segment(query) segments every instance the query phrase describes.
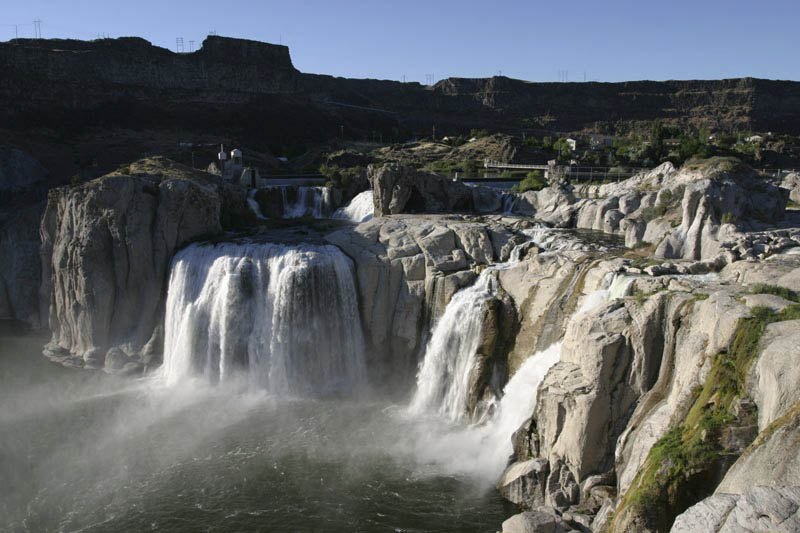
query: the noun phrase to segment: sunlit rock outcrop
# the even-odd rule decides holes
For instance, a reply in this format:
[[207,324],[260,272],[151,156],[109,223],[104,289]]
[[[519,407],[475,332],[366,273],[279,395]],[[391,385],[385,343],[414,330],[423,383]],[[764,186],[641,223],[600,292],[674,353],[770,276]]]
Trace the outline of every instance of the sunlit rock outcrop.
[[161,348],[156,334],[163,317],[163,305],[168,267],[176,250],[193,239],[219,234],[222,230],[221,220],[231,214],[223,209],[229,194],[221,189],[217,181],[166,160],[143,160],[122,172],[117,172],[79,186],[51,190],[41,227],[43,296],[48,307],[52,340],[45,351],[54,357],[92,366],[103,366],[108,351],[117,346],[135,363],[147,362]]

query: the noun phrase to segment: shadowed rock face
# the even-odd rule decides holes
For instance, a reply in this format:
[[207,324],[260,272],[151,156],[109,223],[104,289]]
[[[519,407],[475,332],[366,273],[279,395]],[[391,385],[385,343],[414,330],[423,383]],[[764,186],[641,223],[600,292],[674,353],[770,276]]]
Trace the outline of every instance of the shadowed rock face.
[[12,319],[24,322],[34,328],[41,327],[38,300],[41,269],[39,263],[39,239],[38,228],[44,205],[37,204],[32,206],[16,208],[11,215],[0,217],[0,319]]
[[369,182],[374,193],[375,217],[405,213],[453,213],[496,212],[501,208],[500,192],[480,187],[473,187],[428,172],[420,171],[410,167],[397,164],[388,164],[379,167],[371,165],[368,171]]
[[340,78],[297,72],[292,63],[286,46],[209,35],[195,53],[177,54],[138,38],[105,39],[94,41],[16,39],[0,45],[0,98],[16,104],[0,110],[0,119],[18,129],[41,125],[82,128],[89,126],[163,126],[213,132],[227,126],[271,142],[322,140],[337,136],[341,124],[355,134],[379,130],[388,135],[394,128],[427,129],[432,125],[466,131],[477,126],[499,131],[530,127],[528,120],[541,118],[553,131],[572,131],[594,126],[596,122],[661,121],[716,128],[797,133],[800,120],[800,83],[752,79],[606,83],[532,83],[502,77],[442,80],[431,89],[420,84],[381,80]]

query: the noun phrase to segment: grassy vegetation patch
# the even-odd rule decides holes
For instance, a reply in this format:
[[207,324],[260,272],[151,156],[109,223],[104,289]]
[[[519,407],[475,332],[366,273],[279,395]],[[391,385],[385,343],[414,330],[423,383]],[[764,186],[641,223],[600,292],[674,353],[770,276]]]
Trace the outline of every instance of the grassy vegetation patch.
[[778,296],[785,299],[796,303],[800,303],[800,294],[793,290],[780,286],[760,283],[752,286],[750,289],[751,294],[769,294]]
[[712,171],[717,172],[734,172],[744,168],[744,164],[738,158],[732,157],[715,156],[708,158],[691,158],[684,164],[684,168],[706,172]]
[[759,350],[761,339],[766,328],[770,323],[800,318],[800,305],[792,305],[777,313],[765,307],[752,308],[750,317],[740,319],[729,350],[718,353],[703,387],[695,392],[695,399],[684,421],[672,429],[655,444],[622,501],[616,517],[631,511],[647,522],[648,527],[657,530],[668,530],[677,515],[710,494],[735,458],[721,446],[720,437],[725,427],[748,424],[753,421],[737,419],[731,409],[735,400],[744,396],[746,375]]
[[523,193],[530,190],[537,191],[542,189],[547,186],[547,183],[542,172],[537,170],[538,171],[529,172],[523,180],[512,188],[515,192]]

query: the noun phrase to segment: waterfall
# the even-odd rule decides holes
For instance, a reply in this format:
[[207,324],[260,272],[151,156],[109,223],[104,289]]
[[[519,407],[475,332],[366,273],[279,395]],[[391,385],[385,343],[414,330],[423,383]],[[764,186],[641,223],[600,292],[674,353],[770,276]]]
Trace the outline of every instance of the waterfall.
[[258,203],[255,198],[256,192],[257,194],[257,189],[253,189],[248,193],[247,202],[250,209],[257,218],[261,219],[265,219],[267,217],[264,217],[259,204]]
[[320,187],[298,186],[294,191],[296,195],[294,199],[289,198],[290,187],[281,187],[284,211],[283,218],[298,218],[303,217],[324,218],[328,216],[331,206],[330,190],[326,187]]
[[[417,452],[424,460],[442,465],[449,471],[462,471],[493,482],[505,467],[512,452],[511,436],[534,413],[539,387],[547,373],[561,359],[561,341],[557,342],[527,358],[503,389],[503,394],[492,413],[477,424],[463,425],[466,415],[466,400],[469,394],[470,373],[474,371],[475,355],[480,339],[481,305],[496,293],[496,279],[490,270],[511,267],[512,262],[487,268],[472,287],[465,288],[454,295],[444,314],[435,327],[417,378],[417,388],[407,412],[414,416],[433,419],[426,433],[418,436],[419,442]],[[611,274],[605,279],[604,288],[584,295],[570,320],[580,313],[626,294],[633,280],[630,276]],[[436,418],[445,425],[444,429],[435,430]]]
[[346,207],[338,208],[333,215],[333,218],[348,220],[358,223],[370,220],[373,216],[374,207],[373,198],[373,193],[370,189],[360,193],[353,198]]
[[516,193],[504,193],[502,196],[502,214],[507,215],[514,215],[514,208],[517,198]]
[[475,367],[475,363],[485,311],[484,304],[496,294],[498,283],[490,269],[485,269],[472,286],[462,289],[453,296],[444,313],[435,326],[425,352],[425,356],[417,377],[417,388],[410,407],[410,412],[421,414],[436,411],[451,420],[457,420],[467,416],[466,407],[471,380],[471,373]]
[[173,261],[167,294],[163,375],[169,385],[194,377],[201,377],[213,383],[245,374],[251,385],[279,394],[325,394],[356,389],[366,382],[364,347],[351,261],[337,247],[325,245],[237,244],[224,243],[215,245],[191,245],[177,254]]
[[473,285],[459,290],[450,300],[441,318],[436,322],[425,350],[422,364],[417,375],[417,387],[408,411],[417,414],[437,412],[451,420],[459,420],[467,416],[466,407],[471,379],[481,338],[481,331],[486,309],[485,303],[497,295],[499,284],[495,272],[507,269],[520,262],[520,252],[523,248],[524,243],[512,249],[508,262],[495,264],[483,270]]

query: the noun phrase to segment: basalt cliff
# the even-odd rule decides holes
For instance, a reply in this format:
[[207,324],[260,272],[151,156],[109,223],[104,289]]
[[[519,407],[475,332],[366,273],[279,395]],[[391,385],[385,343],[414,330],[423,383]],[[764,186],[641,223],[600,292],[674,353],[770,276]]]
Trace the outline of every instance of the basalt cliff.
[[17,39],[0,44],[0,66],[5,74],[0,82],[0,99],[14,103],[0,109],[0,119],[13,131],[44,127],[73,133],[92,127],[183,130],[196,132],[233,131],[250,140],[287,143],[329,139],[339,134],[342,124],[351,138],[379,130],[388,138],[397,130],[428,133],[431,126],[465,131],[475,127],[507,132],[530,128],[555,131],[573,131],[603,123],[654,121],[712,128],[796,133],[800,110],[800,83],[754,79],[605,83],[533,83],[501,77],[482,79],[448,78],[432,86],[383,80],[349,79],[300,72],[292,65],[288,47],[210,35],[195,53],[177,54],[138,38],[103,39],[95,41]]

